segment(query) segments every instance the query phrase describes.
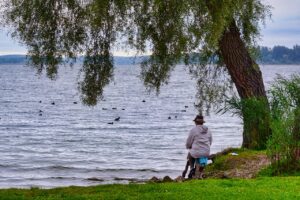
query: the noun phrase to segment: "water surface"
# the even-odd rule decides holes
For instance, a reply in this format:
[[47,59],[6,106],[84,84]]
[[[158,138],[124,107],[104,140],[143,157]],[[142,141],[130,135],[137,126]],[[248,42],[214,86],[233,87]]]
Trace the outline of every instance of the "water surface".
[[[77,89],[78,67],[72,69],[61,67],[58,79],[54,81],[36,75],[33,69],[17,65],[2,65],[0,79],[0,188],[19,187],[30,187],[35,186],[44,188],[74,185],[90,185],[112,183],[126,183],[131,180],[142,181],[154,176],[161,177],[168,175],[174,178],[180,175],[185,165],[186,156],[185,141],[189,131],[193,126],[192,120],[197,112],[194,107],[195,83],[181,65],[173,73],[169,84],[163,87],[159,96],[148,94],[139,78],[139,68],[135,66],[117,66],[115,70],[115,79],[105,90],[105,101],[94,107],[82,106]],[[229,114],[221,115],[206,116],[207,123],[213,134],[212,153],[216,152],[228,147],[239,147],[242,142],[242,127],[240,119]],[[282,66],[262,66],[264,79],[267,84],[274,78],[276,73],[286,75],[300,72],[300,66]],[[113,120],[120,116],[120,121]]]

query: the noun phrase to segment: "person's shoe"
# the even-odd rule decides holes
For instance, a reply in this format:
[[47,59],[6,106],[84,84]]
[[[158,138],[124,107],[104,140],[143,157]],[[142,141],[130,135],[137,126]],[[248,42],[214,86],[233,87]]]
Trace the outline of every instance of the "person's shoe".
[[201,172],[199,175],[199,179],[204,179],[205,177],[204,173]]
[[188,175],[188,178],[191,179],[194,177],[195,173],[195,168],[191,169]]

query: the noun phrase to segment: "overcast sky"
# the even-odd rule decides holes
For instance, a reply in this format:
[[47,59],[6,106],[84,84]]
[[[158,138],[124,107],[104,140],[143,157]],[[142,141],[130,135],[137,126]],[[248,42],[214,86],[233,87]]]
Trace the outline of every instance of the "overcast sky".
[[[300,45],[300,0],[263,0],[273,7],[272,12],[272,20],[267,20],[266,27],[262,27],[262,36],[260,40],[258,40],[258,45],[272,47],[275,45],[282,45],[291,48],[296,44]],[[26,48],[14,41],[2,30],[0,30],[0,54],[26,54]],[[116,55],[128,55],[121,52],[117,52]]]

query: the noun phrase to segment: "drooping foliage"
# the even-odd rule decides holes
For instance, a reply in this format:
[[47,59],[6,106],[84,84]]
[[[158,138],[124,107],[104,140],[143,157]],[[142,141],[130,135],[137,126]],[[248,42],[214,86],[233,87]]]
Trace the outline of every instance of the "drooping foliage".
[[87,37],[83,26],[83,17],[85,14],[84,9],[80,7],[76,0],[38,1],[23,1],[15,0],[10,2],[7,12],[7,18],[9,25],[12,25],[15,30],[12,34],[23,42],[29,48],[28,53],[35,68],[36,67],[38,72],[42,72],[46,67],[48,78],[55,78],[59,64],[63,63],[63,56],[66,56],[70,58],[75,58],[77,52],[81,52],[84,38]]
[[[199,109],[202,110],[220,102],[224,94],[232,87],[219,50],[219,40],[232,22],[234,21],[239,29],[243,40],[248,48],[252,48],[259,31],[258,23],[262,22],[269,13],[269,7],[264,5],[258,0],[141,0],[137,1],[124,0],[7,0],[4,8],[6,24],[14,29],[13,35],[28,47],[32,63],[40,73],[45,69],[49,78],[55,78],[60,64],[68,59],[74,59],[78,56],[85,55],[85,59],[82,66],[83,78],[79,85],[84,104],[95,105],[103,94],[103,88],[111,81],[113,74],[113,67],[112,46],[117,45],[135,49],[142,53],[148,51],[152,53],[149,59],[144,61],[141,66],[141,76],[146,87],[158,91],[162,85],[167,83],[172,71],[177,63],[182,62],[190,66],[189,70],[197,79],[198,92],[197,96]],[[206,65],[212,62],[218,65]],[[202,56],[198,56],[200,52]]]

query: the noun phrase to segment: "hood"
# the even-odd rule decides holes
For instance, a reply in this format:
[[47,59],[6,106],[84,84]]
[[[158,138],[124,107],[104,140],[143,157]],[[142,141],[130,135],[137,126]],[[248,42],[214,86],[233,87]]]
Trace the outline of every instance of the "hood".
[[200,127],[201,133],[202,134],[207,134],[208,132],[208,127],[204,125],[198,125],[199,129]]

